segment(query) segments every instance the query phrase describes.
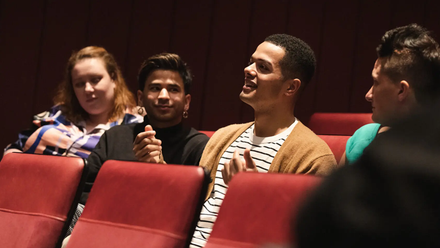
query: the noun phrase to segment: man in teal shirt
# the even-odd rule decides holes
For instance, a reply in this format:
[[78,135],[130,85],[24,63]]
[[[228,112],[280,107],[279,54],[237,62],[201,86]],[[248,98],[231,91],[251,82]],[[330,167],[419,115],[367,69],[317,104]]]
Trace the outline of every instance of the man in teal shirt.
[[376,135],[384,131],[409,114],[421,108],[424,108],[432,104],[438,97],[440,90],[440,56],[439,45],[430,35],[426,29],[416,24],[411,24],[406,26],[396,28],[386,32],[377,48],[378,59],[376,61],[372,71],[373,85],[367,93],[365,97],[372,105],[372,118],[375,123],[366,125],[357,130],[351,138],[347,141],[345,155],[340,163],[352,163],[361,155],[365,147],[369,145]]

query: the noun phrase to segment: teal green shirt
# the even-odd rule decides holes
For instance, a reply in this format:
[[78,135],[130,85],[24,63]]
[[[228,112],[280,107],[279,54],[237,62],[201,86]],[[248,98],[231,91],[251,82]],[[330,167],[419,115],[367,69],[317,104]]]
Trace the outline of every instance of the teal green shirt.
[[353,163],[362,155],[363,151],[372,141],[376,136],[381,125],[376,123],[372,123],[363,126],[356,131],[353,136],[349,138],[346,144],[346,154],[347,164]]

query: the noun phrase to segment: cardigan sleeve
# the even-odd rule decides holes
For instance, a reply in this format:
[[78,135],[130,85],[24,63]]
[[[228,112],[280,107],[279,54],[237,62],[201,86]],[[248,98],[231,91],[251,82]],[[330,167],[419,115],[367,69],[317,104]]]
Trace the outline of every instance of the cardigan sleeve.
[[279,150],[274,159],[269,170],[270,172],[283,173],[310,174],[320,176],[325,176],[329,174],[338,167],[337,163],[331,150],[325,142],[309,129],[300,122],[299,122]]
[[311,174],[319,176],[326,176],[328,175],[334,170],[338,167],[337,163],[333,155],[331,154],[328,154],[318,157],[310,163],[310,169],[307,171],[305,171],[305,174]]

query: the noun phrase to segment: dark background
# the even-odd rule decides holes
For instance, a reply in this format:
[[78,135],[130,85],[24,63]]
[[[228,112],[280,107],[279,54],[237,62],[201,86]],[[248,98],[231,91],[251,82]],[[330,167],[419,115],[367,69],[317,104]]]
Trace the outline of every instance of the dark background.
[[151,55],[165,51],[177,53],[190,65],[195,76],[188,122],[196,128],[202,130],[214,130],[229,124],[253,120],[253,110],[238,99],[243,83],[243,70],[256,47],[267,36],[274,33],[288,33],[303,39],[314,49],[318,62],[318,69],[312,84],[308,86],[296,108],[296,115],[305,123],[313,112],[371,112],[370,104],[365,101],[364,96],[372,83],[371,72],[376,57],[375,48],[385,31],[395,27],[415,22],[433,31],[436,38],[440,33],[440,24],[438,17],[440,1],[432,0],[405,1],[399,0],[236,0],[77,0],[73,1],[51,0],[0,0],[0,111],[1,119],[0,148],[15,140],[19,131],[30,126],[32,115],[50,109],[57,84],[62,80],[65,64],[72,51],[90,45],[103,46],[116,57],[130,88],[134,93],[137,89],[136,75],[141,62]]

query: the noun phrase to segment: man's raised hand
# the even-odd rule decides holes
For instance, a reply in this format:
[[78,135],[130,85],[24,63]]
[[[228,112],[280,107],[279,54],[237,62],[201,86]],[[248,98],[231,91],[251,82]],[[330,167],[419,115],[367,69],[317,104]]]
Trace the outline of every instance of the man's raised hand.
[[157,163],[161,163],[161,152],[162,154],[161,140],[155,138],[156,132],[152,129],[151,125],[147,125],[144,132],[142,132],[137,135],[133,144],[133,151],[138,161],[142,162]]
[[245,171],[251,171],[258,172],[256,165],[250,154],[250,149],[248,148],[244,150],[243,158],[245,159],[241,159],[237,150],[235,151],[231,160],[226,162],[225,161],[224,167],[221,171],[224,182],[227,185],[231,180],[234,175],[240,172]]

